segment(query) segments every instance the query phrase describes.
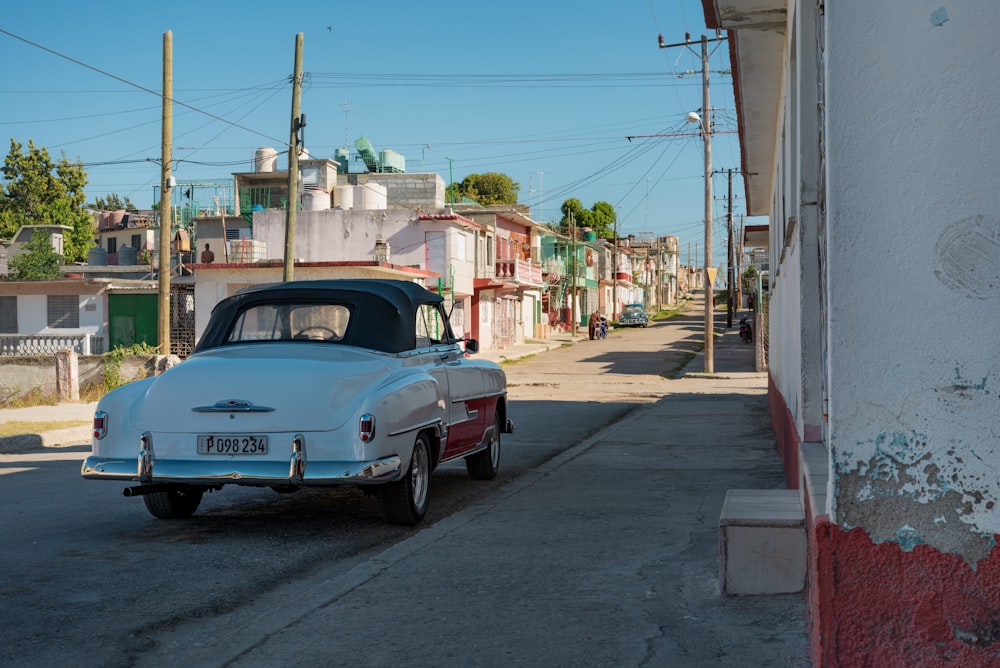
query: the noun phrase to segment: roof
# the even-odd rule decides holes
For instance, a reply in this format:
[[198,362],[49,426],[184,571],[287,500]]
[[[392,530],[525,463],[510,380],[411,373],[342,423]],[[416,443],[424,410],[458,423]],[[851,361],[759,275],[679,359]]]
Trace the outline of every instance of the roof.
[[739,131],[742,169],[745,183],[747,212],[749,216],[768,215],[771,207],[776,158],[777,133],[781,116],[782,83],[789,16],[787,0],[702,0],[707,28],[727,30]]
[[396,353],[414,348],[415,338],[416,311],[421,305],[441,303],[444,298],[415,283],[386,279],[329,279],[325,280],[282,282],[249,287],[216,304],[204,333],[195,348],[196,352],[223,345],[232,323],[242,311],[253,306],[268,303],[338,303],[351,307],[351,319],[341,344]]
[[743,244],[745,248],[767,248],[769,245],[769,225],[748,225],[744,227]]

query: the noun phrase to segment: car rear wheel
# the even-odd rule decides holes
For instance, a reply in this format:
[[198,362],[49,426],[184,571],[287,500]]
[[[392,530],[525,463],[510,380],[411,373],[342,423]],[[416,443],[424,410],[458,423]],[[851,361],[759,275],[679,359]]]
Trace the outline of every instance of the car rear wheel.
[[148,511],[154,516],[161,519],[178,519],[190,517],[197,509],[202,499],[204,490],[197,487],[178,487],[167,491],[155,492],[143,495],[143,501]]
[[493,428],[489,440],[488,447],[484,450],[470,456],[465,459],[468,474],[472,479],[481,480],[491,480],[495,478],[499,470],[500,452],[500,413],[495,412]]
[[386,518],[389,522],[411,526],[417,524],[425,515],[428,505],[428,496],[431,472],[429,443],[426,434],[421,434],[416,438],[409,468],[405,476],[400,480],[379,486],[380,498]]

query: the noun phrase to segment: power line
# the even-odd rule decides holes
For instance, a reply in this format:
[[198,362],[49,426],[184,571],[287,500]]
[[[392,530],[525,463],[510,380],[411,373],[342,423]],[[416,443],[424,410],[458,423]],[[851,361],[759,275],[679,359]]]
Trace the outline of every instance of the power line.
[[[162,99],[163,94],[93,66],[15,34],[0,28],[0,34],[4,34],[17,40],[95,72],[118,81],[127,85],[156,96]],[[183,102],[171,98],[171,102],[178,105],[232,126],[276,142],[283,146],[288,146],[288,142],[270,136],[253,129],[240,125]]]

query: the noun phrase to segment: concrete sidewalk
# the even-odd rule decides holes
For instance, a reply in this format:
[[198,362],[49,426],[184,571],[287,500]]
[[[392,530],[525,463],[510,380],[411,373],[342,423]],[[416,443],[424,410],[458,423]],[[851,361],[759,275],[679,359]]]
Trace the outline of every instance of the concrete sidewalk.
[[180,664],[254,666],[276,665],[441,666],[809,666],[804,594],[728,598],[721,593],[719,518],[728,489],[780,489],[784,478],[766,407],[766,375],[753,372],[753,347],[741,343],[734,328],[715,339],[717,375],[698,374],[704,363],[696,358],[660,401],[647,405],[469,507],[344,571],[342,566],[331,567],[267,593],[231,613],[181,624],[153,635],[155,649],[141,656],[137,665]]
[[[0,426],[6,423],[25,423],[24,433],[0,437],[0,454],[13,454],[46,448],[90,443],[94,412],[96,408],[96,402],[74,402],[57,404],[8,409],[0,409]],[[56,429],[50,427],[55,423],[68,423],[78,423],[77,425]]]

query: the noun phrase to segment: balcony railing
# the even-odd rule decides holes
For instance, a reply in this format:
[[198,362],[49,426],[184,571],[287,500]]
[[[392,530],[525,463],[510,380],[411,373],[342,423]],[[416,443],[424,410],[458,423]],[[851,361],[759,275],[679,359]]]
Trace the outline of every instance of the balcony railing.
[[512,260],[497,260],[495,264],[495,274],[498,279],[506,280],[526,284],[538,286],[542,285],[542,267],[520,260],[510,259]]
[[105,352],[105,337],[84,333],[82,334],[50,335],[36,334],[20,334],[0,335],[0,356],[28,356],[53,355],[61,350],[71,349],[81,355],[99,355]]

